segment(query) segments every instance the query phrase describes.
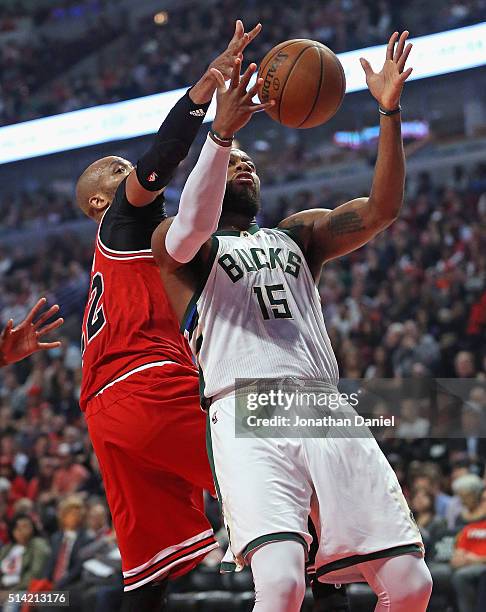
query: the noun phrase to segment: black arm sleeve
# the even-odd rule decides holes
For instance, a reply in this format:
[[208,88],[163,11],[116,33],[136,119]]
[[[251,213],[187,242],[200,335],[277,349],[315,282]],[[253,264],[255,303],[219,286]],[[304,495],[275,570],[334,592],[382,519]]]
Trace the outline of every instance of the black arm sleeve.
[[150,191],[159,191],[168,184],[179,164],[187,155],[201,125],[210,103],[199,105],[192,102],[188,91],[176,104],[168,114],[155,137],[151,147],[142,157],[137,164],[136,172],[139,183],[146,189]]
[[154,230],[166,216],[163,194],[159,195],[152,203],[143,207],[135,207],[128,202],[126,195],[126,178],[119,185],[112,203],[103,217],[100,229],[100,240],[106,247],[119,251],[139,251],[151,248],[151,237]]

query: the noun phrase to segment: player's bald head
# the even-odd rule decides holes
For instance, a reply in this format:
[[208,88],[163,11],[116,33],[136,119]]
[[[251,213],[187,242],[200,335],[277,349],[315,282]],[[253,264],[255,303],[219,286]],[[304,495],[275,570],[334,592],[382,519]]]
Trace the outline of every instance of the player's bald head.
[[86,169],[79,178],[76,185],[76,200],[79,207],[88,217],[97,219],[102,211],[106,209],[111,203],[117,188],[121,181],[130,173],[133,168],[132,164],[123,158],[114,156],[107,156],[96,161],[91,164]]

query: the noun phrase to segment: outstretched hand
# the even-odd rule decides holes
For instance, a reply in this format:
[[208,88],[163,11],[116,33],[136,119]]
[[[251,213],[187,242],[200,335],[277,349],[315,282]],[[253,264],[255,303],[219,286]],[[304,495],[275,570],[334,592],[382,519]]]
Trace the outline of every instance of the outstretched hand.
[[209,73],[214,77],[213,69],[218,70],[226,80],[231,77],[236,58],[237,59],[243,60],[243,52],[248,45],[256,38],[263,27],[259,22],[250,32],[246,33],[242,21],[238,19],[235,25],[235,32],[225,51],[212,62],[209,67]]
[[412,47],[412,43],[405,44],[409,35],[409,31],[404,31],[399,38],[399,32],[395,32],[390,38],[387,47],[385,62],[381,71],[376,73],[373,70],[369,62],[365,58],[360,58],[361,64],[366,75],[366,82],[370,92],[384,110],[393,110],[398,107],[404,84],[412,72],[412,67],[405,69],[405,66]]
[[226,86],[224,75],[217,68],[212,68],[211,71],[217,82],[217,110],[213,125],[214,131],[224,138],[231,138],[240,129],[247,124],[254,113],[269,108],[274,105],[274,101],[263,103],[254,103],[253,99],[257,93],[259,86],[263,83],[263,79],[257,79],[256,83],[247,91],[250,80],[257,69],[256,64],[252,63],[241,77],[241,58],[235,58],[230,84]]
[[40,338],[52,331],[60,327],[64,322],[62,318],[58,318],[54,322],[44,325],[47,321],[59,311],[59,305],[54,305],[45,312],[35,321],[34,320],[40,312],[47,300],[42,297],[31,310],[25,319],[18,325],[14,327],[14,323],[12,319],[9,320],[0,337],[0,360],[3,366],[14,363],[38,351],[52,349],[61,346],[61,341],[47,342],[41,342]]

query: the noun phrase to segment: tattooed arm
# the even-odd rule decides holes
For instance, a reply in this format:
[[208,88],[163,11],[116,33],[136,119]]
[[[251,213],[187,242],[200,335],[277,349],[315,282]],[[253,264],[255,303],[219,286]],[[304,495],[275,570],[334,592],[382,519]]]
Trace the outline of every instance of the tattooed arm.
[[398,216],[403,200],[405,164],[401,136],[400,119],[396,116],[382,118],[378,156],[371,192],[368,198],[358,198],[345,203],[333,210],[315,209],[297,213],[281,222],[280,228],[290,230],[300,241],[314,277],[318,280],[321,268],[325,262],[348,253],[364,245],[392,223]]
[[[318,280],[323,263],[331,259],[344,255],[364,245],[392,223],[398,216],[403,201],[405,174],[405,160],[402,141],[400,112],[390,115],[380,115],[380,133],[377,158],[371,191],[369,198],[358,198],[341,205],[332,211],[315,209],[298,213],[284,220],[279,226],[283,229],[291,230],[300,242],[316,281]],[[397,42],[398,33],[394,33],[388,43],[385,65],[380,73],[374,73],[366,60],[361,61],[365,72],[369,89],[383,110],[394,111],[398,107],[404,83],[411,72],[410,68],[405,71],[405,64],[412,45],[404,46],[409,33],[405,31]]]

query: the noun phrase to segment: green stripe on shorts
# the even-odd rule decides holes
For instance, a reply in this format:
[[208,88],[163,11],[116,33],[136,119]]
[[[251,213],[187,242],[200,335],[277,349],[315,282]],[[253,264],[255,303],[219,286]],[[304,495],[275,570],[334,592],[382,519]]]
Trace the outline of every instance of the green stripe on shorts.
[[242,555],[245,560],[248,554],[260,547],[269,543],[281,541],[295,541],[301,543],[304,547],[307,560],[308,550],[308,546],[306,541],[299,533],[293,532],[276,532],[278,533],[267,534],[259,537],[251,541],[244,549]]

